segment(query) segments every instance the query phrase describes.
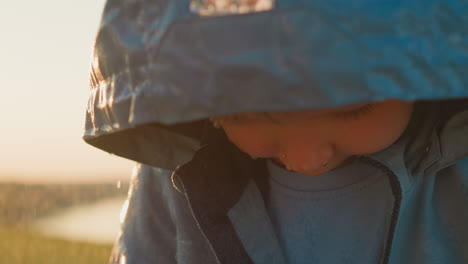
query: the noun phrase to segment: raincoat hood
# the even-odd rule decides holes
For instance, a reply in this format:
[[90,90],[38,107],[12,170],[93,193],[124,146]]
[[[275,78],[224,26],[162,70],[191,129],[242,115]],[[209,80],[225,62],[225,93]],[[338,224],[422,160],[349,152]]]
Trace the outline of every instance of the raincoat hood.
[[[211,127],[208,117],[232,113],[266,111],[286,111],[335,107],[348,104],[393,98],[407,100],[441,100],[468,97],[468,5],[465,1],[449,0],[381,1],[279,0],[273,2],[270,10],[241,14],[222,13],[211,16],[193,10],[193,5],[209,1],[166,0],[146,1],[115,0],[107,2],[96,39],[91,78],[91,93],[87,110],[84,137],[86,142],[112,153],[150,165],[171,170],[190,160]],[[457,111],[466,110],[460,106]]]

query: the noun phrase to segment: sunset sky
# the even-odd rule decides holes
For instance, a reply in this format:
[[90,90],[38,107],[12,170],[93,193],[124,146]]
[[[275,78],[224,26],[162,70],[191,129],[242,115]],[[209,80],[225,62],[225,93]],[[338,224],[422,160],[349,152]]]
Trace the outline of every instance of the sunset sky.
[[0,114],[0,181],[8,180],[23,181],[27,180],[40,181],[98,181],[110,178],[129,179],[134,163],[93,148],[82,141],[83,123],[89,89],[88,84],[88,74],[93,40],[96,33],[103,6],[104,0],[51,0],[47,1],[6,1],[0,9],[0,79],[1,91]]

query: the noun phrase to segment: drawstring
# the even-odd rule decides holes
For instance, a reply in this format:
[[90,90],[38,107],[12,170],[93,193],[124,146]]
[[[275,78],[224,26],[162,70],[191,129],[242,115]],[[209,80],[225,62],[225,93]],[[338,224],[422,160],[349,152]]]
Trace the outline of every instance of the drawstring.
[[174,188],[180,193],[185,194],[185,191],[183,191],[183,187],[181,185],[180,180],[177,175],[177,170],[178,170],[180,166],[179,166],[172,172],[171,177],[171,182]]
[[375,160],[368,157],[362,157],[361,155],[360,159],[365,162],[374,166],[381,170],[389,177],[389,181],[391,186],[392,193],[394,198],[394,203],[391,216],[390,226],[389,226],[387,239],[381,261],[379,262],[382,264],[388,264],[389,259],[392,248],[396,227],[398,220],[401,206],[402,196],[402,189],[399,181],[397,177],[391,170],[381,163]]

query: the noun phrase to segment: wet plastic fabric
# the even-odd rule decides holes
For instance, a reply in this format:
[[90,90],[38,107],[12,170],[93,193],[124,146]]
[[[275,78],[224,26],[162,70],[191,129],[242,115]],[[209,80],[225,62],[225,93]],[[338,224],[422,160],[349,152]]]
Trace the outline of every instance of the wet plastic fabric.
[[[96,40],[91,82],[91,94],[87,111],[84,138],[87,142],[106,151],[159,168],[142,165],[134,177],[128,210],[112,259],[113,263],[223,263],[202,231],[202,225],[216,225],[207,218],[202,222],[194,218],[197,212],[185,196],[173,187],[178,185],[170,176],[176,167],[193,161],[194,154],[200,153],[200,141],[203,136],[206,117],[239,112],[313,109],[396,97],[404,100],[468,98],[468,2],[451,0],[378,1],[364,0],[345,1],[329,0],[276,0],[274,10],[247,14],[205,17],[191,11],[191,1],[173,0],[108,0]],[[440,130],[420,139],[421,143],[414,151],[428,153],[422,161],[412,161],[412,165],[419,164],[419,175],[411,175],[401,168],[401,152],[388,148],[385,158],[376,154],[371,158],[388,161],[383,165],[394,171],[402,190],[401,211],[394,215],[399,218],[395,229],[393,250],[384,263],[467,263],[468,231],[463,221],[468,219],[467,197],[468,173],[458,160],[467,156],[468,112],[459,109],[459,115],[446,117],[444,125]],[[254,263],[284,263],[262,210],[263,201],[255,184],[249,183],[238,201],[230,210],[230,220]],[[226,192],[210,201],[229,196]],[[212,191],[217,191],[216,185],[210,185]]]

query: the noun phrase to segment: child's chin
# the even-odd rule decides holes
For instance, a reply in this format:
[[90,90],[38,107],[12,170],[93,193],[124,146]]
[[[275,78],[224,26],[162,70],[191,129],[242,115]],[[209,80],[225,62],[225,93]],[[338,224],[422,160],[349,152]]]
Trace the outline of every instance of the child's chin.
[[290,168],[289,168],[279,161],[277,160],[273,160],[276,164],[286,170],[293,172],[311,176],[318,176],[322,174],[337,168],[337,166],[332,167],[332,166],[321,167],[314,169],[310,170],[310,169],[307,170],[295,168],[294,167]]
[[299,172],[300,173],[310,176],[318,176],[332,170],[333,169],[335,168],[330,169],[326,168],[322,168],[324,169],[318,169],[313,171]]
[[330,165],[323,167],[318,168],[314,170],[302,171],[296,171],[296,172],[307,175],[312,176],[318,176],[325,173],[333,170],[336,169],[344,167],[351,163],[353,161],[354,157],[351,157],[334,166],[330,166]]

